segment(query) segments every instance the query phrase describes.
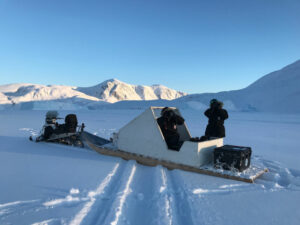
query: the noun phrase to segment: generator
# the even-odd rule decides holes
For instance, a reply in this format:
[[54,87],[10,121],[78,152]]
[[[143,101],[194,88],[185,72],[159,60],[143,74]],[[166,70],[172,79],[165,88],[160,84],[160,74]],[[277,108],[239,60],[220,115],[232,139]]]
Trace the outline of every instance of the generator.
[[214,167],[218,169],[231,170],[237,170],[241,172],[245,170],[250,166],[252,150],[251,147],[238,146],[232,145],[223,145],[225,146],[215,148],[214,151]]

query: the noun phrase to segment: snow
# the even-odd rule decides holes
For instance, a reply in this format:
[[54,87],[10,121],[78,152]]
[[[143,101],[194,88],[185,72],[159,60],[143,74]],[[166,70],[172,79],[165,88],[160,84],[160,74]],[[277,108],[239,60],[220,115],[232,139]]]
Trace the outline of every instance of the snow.
[[[299,144],[300,114],[294,115],[263,113],[231,112],[230,117],[225,123],[227,135],[225,144],[251,146],[253,151],[253,160],[259,161],[271,171],[251,184],[177,170],[168,170],[160,166],[154,167],[147,167],[132,161],[101,155],[91,150],[47,143],[36,143],[28,141],[28,135],[37,134],[43,124],[46,111],[1,110],[0,115],[1,123],[0,138],[0,194],[0,224],[133,224],[215,224],[222,225],[249,224],[298,225],[300,220],[299,202],[300,198],[300,157]],[[87,131],[107,138],[144,110],[125,110],[67,111],[59,111],[61,118],[70,113],[76,113],[80,122],[85,122]],[[181,111],[193,136],[202,136],[207,122],[201,110],[186,109]]]
[[68,98],[77,97],[89,100],[97,101],[98,99],[94,97],[86,95],[73,89],[75,88],[73,87],[58,85],[51,85],[47,86],[43,85],[29,85],[27,86],[22,86],[17,89],[17,91],[13,92],[3,92],[3,93],[16,103],[24,102],[37,101],[41,101],[59,99],[64,99]]
[[16,83],[12,84],[0,85],[0,92],[4,92],[2,93],[9,92],[15,92],[21,87],[25,87],[34,85],[35,84],[25,83]]
[[9,109],[7,108],[22,109],[46,110],[48,109],[57,110],[62,109],[66,110],[85,109],[92,109],[103,106],[103,105],[120,101],[139,100],[154,100],[161,99],[172,100],[183,96],[187,94],[166,87],[161,85],[146,86],[140,85],[130,85],[115,79],[111,79],[103,82],[102,83],[92,87],[76,87],[60,85],[42,85],[25,83],[2,85],[0,87],[0,109]]
[[0,92],[0,105],[6,104],[10,104],[11,103],[8,98],[7,96]]
[[106,188],[111,181],[113,176],[115,175],[117,170],[119,166],[119,164],[116,164],[111,173],[110,172],[107,176],[97,188],[95,191],[91,191],[87,194],[90,199],[84,206],[82,209],[75,217],[70,223],[70,224],[75,225],[80,224],[90,211],[96,200],[96,197],[99,195],[103,194],[104,188]]
[[[172,98],[167,97],[156,100],[149,98],[133,98],[133,100],[149,100],[147,101],[121,101],[108,105],[99,105],[95,104],[90,108],[97,109],[144,109],[152,105],[161,106],[172,106],[197,110],[201,111],[208,107],[210,100],[214,98],[223,101],[224,107],[229,111],[261,112],[263,112],[290,114],[300,113],[300,60],[282,69],[266,75],[247,87],[239,90],[230,91],[215,93],[191,94],[178,98],[177,96],[171,95]],[[166,96],[169,92],[159,85],[155,85],[151,87],[160,87],[160,89],[154,91],[158,94],[160,90],[164,90],[161,96]],[[171,101],[164,101],[161,99],[166,99]],[[125,93],[126,91],[121,92]]]
[[210,99],[215,98],[222,100],[224,102],[224,106],[233,111],[255,111],[266,112],[289,113],[300,113],[300,60],[299,60],[279,70],[271,73],[264,76],[245,88],[239,90],[215,93],[193,94],[174,101],[189,102],[199,102],[199,104],[209,105]]
[[229,111],[264,112],[290,114],[300,113],[300,60],[299,60],[279,70],[266,75],[256,81],[245,88],[238,90],[215,93],[192,94],[188,95],[185,93],[168,88],[162,85],[155,85],[149,86],[128,84],[116,79],[107,80],[97,85],[90,87],[75,87],[59,85],[18,84],[0,85],[0,109],[6,109],[10,108],[19,109],[33,109],[37,110],[50,109],[63,109],[67,110],[84,109],[144,109],[152,105],[161,106],[172,106],[197,110],[202,111],[208,106],[211,99],[216,98],[224,102],[224,107]]

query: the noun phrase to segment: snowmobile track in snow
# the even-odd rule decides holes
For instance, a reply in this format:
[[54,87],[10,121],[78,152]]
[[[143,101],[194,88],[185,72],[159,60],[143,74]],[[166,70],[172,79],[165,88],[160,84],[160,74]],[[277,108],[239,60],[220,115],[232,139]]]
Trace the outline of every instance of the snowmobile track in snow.
[[[193,224],[194,224],[191,212],[192,208],[190,206],[189,199],[187,194],[183,187],[181,187],[178,183],[182,184],[181,181],[180,175],[179,175],[177,170],[173,171],[169,171],[169,170],[165,168],[161,168],[162,177],[164,177],[166,183],[167,193],[167,197],[169,201],[171,208],[172,216],[172,220],[170,221],[170,225]],[[180,210],[183,209],[185,210]]]
[[0,204],[0,221],[6,218],[6,217],[20,215],[20,214],[24,214],[35,211],[38,209],[40,209],[40,201],[38,200],[29,200],[27,201],[17,201],[4,204]]
[[157,193],[159,193],[156,180],[159,175],[158,170],[138,164],[136,164],[136,170],[134,176],[130,185],[130,193],[126,199],[126,206],[123,210],[122,223],[127,225],[127,223],[132,225],[137,224],[158,224],[157,218],[159,218],[158,214],[161,209],[159,204],[157,204],[159,197]]
[[[128,161],[120,160],[97,188],[96,190],[89,193],[90,201],[86,202],[82,209],[73,219],[70,223],[72,225],[86,224],[90,225],[107,224],[145,224],[165,224],[169,225],[194,224],[191,213],[185,213],[191,211],[185,209],[191,209],[188,196],[183,187],[177,184],[181,179],[177,171],[170,171],[162,166],[154,167],[148,167],[138,164],[134,161]],[[130,202],[130,208],[127,203]],[[137,213],[140,216],[136,217]]]
[[113,212],[118,199],[122,200],[122,196],[127,193],[125,193],[126,189],[126,181],[134,174],[135,168],[135,164],[132,162],[121,161],[115,166],[113,170],[104,180],[98,187],[95,192],[90,192],[91,200],[85,204],[81,211],[77,214],[70,224],[74,225],[85,224],[97,225],[98,224],[109,224],[108,220],[111,220],[114,215],[116,215],[116,212]]

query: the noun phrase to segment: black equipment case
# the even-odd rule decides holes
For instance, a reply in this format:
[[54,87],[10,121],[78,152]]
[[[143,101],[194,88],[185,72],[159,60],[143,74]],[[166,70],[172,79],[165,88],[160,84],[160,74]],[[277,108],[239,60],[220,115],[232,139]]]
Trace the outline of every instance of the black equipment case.
[[215,168],[221,168],[227,170],[236,169],[241,172],[246,169],[249,168],[250,164],[251,156],[252,151],[250,147],[237,146],[231,145],[225,145],[221,147],[219,147],[214,149],[214,164]]

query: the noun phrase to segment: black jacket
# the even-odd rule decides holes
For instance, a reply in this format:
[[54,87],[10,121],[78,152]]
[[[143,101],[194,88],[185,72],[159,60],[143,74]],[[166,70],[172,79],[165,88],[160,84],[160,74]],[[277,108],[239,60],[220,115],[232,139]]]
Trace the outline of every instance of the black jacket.
[[184,119],[180,116],[179,115],[175,115],[171,118],[167,118],[163,117],[158,118],[157,121],[159,125],[165,139],[168,146],[168,148],[172,149],[177,148],[177,147],[179,143],[179,135],[177,129],[177,125],[181,125],[184,123]]
[[210,108],[206,110],[204,114],[209,118],[208,124],[206,128],[205,135],[205,136],[212,137],[225,137],[225,133],[224,120],[226,120],[228,118],[228,114],[226,110],[221,108],[219,108],[213,107],[215,108]]

